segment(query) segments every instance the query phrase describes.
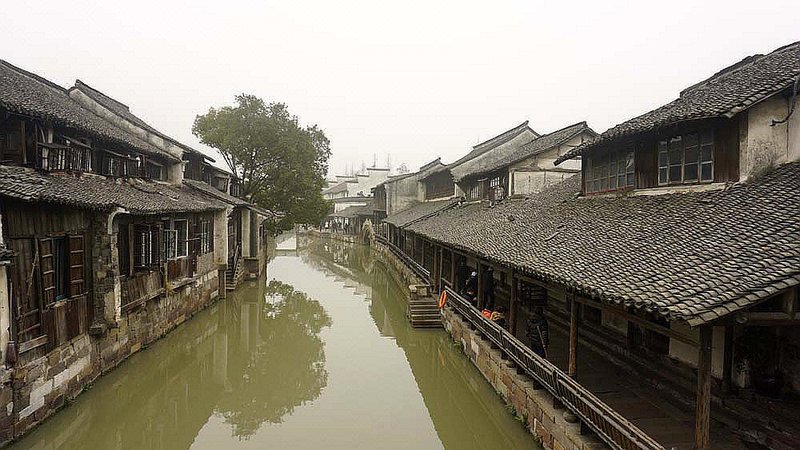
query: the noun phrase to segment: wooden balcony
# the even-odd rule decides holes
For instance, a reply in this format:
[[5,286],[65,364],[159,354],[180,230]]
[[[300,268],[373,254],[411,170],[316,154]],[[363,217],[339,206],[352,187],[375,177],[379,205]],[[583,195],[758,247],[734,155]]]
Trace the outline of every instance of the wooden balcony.
[[37,148],[36,168],[49,171],[73,171],[88,172],[92,170],[92,153],[91,148],[85,147],[76,147],[51,143],[40,143]]

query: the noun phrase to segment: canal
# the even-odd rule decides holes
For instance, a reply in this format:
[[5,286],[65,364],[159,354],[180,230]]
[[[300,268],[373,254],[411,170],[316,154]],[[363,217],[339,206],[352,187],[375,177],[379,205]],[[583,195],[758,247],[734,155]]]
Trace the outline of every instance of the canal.
[[70,405],[14,445],[11,450],[114,449],[440,449],[537,449],[534,439],[508,411],[494,391],[443,330],[415,330],[409,326],[405,317],[405,292],[393,273],[365,247],[328,240],[307,241],[299,237],[300,250],[285,248],[284,242],[268,265],[268,281],[250,283],[187,322],[98,381]]

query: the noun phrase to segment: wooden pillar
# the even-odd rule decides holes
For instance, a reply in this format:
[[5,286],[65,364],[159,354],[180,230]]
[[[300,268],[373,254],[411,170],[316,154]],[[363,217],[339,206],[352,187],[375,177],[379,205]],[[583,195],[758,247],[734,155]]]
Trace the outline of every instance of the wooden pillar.
[[514,270],[513,269],[510,271],[511,281],[511,294],[509,312],[509,330],[512,335],[516,336],[517,329],[518,313],[519,306],[518,297],[518,279]]
[[734,326],[730,325],[726,325],[724,329],[724,343],[722,387],[722,392],[725,394],[729,394],[732,390],[732,383],[733,349]]
[[570,301],[570,323],[569,346],[569,352],[568,375],[573,379],[577,379],[577,352],[578,330],[578,303],[575,298],[575,294],[569,295]]
[[441,264],[439,246],[435,244],[432,244],[433,246],[434,283],[433,283],[437,293],[440,291],[441,281]]
[[477,259],[477,274],[478,278],[477,289],[477,308],[481,311],[484,307],[483,284],[484,279],[483,266],[481,259]]
[[457,292],[459,288],[456,284],[456,253],[452,250],[450,251],[451,259],[450,272],[451,278],[450,280],[452,289]]
[[700,326],[700,335],[698,353],[697,382],[696,403],[695,434],[695,450],[705,450],[710,448],[710,418],[711,396],[711,365],[713,328],[708,325]]

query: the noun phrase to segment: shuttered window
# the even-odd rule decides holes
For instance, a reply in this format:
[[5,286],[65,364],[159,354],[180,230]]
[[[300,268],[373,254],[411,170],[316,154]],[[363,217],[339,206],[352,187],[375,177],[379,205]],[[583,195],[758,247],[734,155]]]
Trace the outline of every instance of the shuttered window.
[[44,307],[55,302],[56,298],[56,279],[54,267],[54,260],[53,239],[49,238],[39,239],[39,260],[40,276],[42,295],[42,303]]
[[85,243],[83,235],[71,235],[71,236],[44,238],[39,240],[39,265],[43,305],[47,306],[59,300],[84,294],[86,290],[85,275]]
[[72,235],[67,238],[68,260],[68,295],[71,297],[83,294],[86,290],[85,275],[85,241],[83,235]]

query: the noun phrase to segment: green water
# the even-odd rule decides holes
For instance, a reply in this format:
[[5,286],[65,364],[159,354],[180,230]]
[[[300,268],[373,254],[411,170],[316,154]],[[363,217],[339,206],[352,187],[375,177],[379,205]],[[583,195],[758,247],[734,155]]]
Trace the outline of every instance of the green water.
[[331,241],[299,241],[304,251],[280,250],[268,267],[268,281],[249,284],[197,316],[96,382],[88,392],[10,448],[14,449],[415,449],[537,449],[533,439],[510,414],[489,385],[442,330],[413,330],[405,319],[404,291],[381,261],[372,258],[368,248]]

